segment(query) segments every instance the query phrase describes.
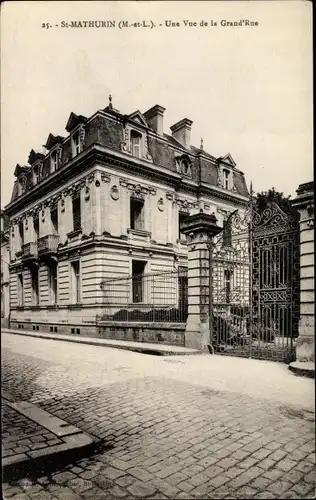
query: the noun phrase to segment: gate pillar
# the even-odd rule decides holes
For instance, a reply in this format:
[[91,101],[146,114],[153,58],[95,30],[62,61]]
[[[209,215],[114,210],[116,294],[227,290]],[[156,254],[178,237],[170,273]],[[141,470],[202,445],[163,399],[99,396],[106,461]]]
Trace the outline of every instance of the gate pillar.
[[314,282],[314,183],[310,182],[300,185],[297,191],[297,198],[292,202],[292,206],[296,208],[300,214],[300,311],[299,334],[296,343],[296,362],[290,364],[290,369],[296,372],[311,376],[315,376],[315,335],[314,312],[315,303]]
[[210,298],[212,295],[212,290],[210,287],[210,267],[212,270],[210,250],[212,243],[213,237],[222,230],[217,224],[217,220],[214,214],[211,215],[201,212],[187,217],[181,226],[181,232],[186,234],[188,246],[188,314],[185,333],[185,346],[203,351],[208,351],[207,345],[211,343],[210,320]]

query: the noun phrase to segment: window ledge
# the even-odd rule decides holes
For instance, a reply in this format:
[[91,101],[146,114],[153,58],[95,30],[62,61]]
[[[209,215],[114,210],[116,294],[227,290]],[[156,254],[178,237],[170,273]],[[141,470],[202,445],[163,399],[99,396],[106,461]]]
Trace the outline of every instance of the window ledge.
[[48,310],[49,309],[54,310],[59,309],[59,306],[56,304],[51,304],[46,306]]
[[81,309],[82,307],[82,303],[79,303],[75,304],[69,304],[68,308],[69,307],[71,309]]
[[82,228],[79,228],[79,229],[71,231],[72,232],[67,233],[67,237],[70,239],[74,238],[81,235],[82,233]]
[[127,229],[127,233],[139,236],[149,237],[151,236],[151,232],[150,231],[135,229],[128,228],[130,229]]

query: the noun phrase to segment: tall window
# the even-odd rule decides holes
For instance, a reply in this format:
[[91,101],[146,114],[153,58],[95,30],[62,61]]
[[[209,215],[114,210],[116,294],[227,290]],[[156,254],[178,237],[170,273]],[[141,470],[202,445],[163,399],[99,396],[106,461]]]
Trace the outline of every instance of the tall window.
[[52,210],[51,208],[51,218],[53,230],[54,234],[58,234],[58,212],[57,208],[53,208]]
[[24,243],[24,229],[23,222],[20,222],[19,225],[19,233],[21,245],[25,244]]
[[56,151],[51,154],[51,173],[57,170],[58,164],[58,158],[57,153]]
[[24,285],[23,274],[18,274],[18,283],[17,281],[18,287],[18,304],[19,306],[23,306],[24,298]]
[[228,221],[224,221],[223,236],[223,246],[231,246],[232,244],[232,227],[231,220],[226,220]]
[[73,215],[73,229],[74,231],[82,229],[81,228],[81,205],[80,194],[79,194],[75,196],[72,201]]
[[178,238],[183,241],[187,240],[186,239],[186,235],[185,234],[181,232],[181,226],[183,222],[186,218],[189,215],[183,212],[179,212],[178,223]]
[[140,158],[141,156],[141,134],[137,133],[139,132],[131,131],[131,152],[133,156]]
[[57,277],[57,263],[52,263],[49,268],[49,276],[50,294],[50,298],[51,304],[55,305],[57,302],[57,289],[58,291],[57,284],[58,286]]
[[139,261],[133,260],[132,263],[132,299],[133,303],[137,303],[144,302],[144,297],[145,293],[144,286],[144,274],[147,263],[143,261]]
[[72,282],[72,301],[75,305],[76,304],[80,303],[80,262],[78,261],[73,261],[72,263],[71,261],[71,266],[72,278],[71,276]]
[[39,236],[39,218],[37,217],[33,219],[34,230],[35,240],[36,241],[38,240]]
[[229,170],[224,169],[223,172],[223,186],[225,189],[229,189],[229,178],[230,174]]
[[80,153],[80,137],[79,132],[76,132],[72,137],[72,147],[73,157],[74,157]]
[[142,200],[131,198],[130,201],[130,225],[131,229],[143,230],[144,228],[144,201]]
[[33,305],[38,305],[39,301],[39,285],[38,272],[38,268],[33,268],[31,272],[32,290],[32,301]]

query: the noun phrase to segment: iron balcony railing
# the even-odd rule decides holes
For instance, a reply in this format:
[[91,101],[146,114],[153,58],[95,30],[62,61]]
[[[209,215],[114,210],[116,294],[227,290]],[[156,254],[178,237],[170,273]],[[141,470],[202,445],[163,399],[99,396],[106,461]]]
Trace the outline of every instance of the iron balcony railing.
[[23,244],[22,247],[22,259],[25,259],[36,258],[38,254],[37,243],[35,242],[28,242],[30,243]]
[[58,246],[59,242],[59,235],[51,234],[52,235],[47,235],[38,239],[38,254],[53,253],[53,254],[57,253]]

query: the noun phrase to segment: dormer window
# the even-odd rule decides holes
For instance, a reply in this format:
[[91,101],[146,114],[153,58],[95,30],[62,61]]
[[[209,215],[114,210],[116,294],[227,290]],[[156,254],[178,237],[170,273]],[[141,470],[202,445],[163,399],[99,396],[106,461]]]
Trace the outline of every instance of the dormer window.
[[51,155],[51,170],[50,168],[51,173],[55,172],[57,170],[58,166],[58,156],[56,151],[54,151]]
[[176,159],[177,165],[177,169],[179,173],[185,176],[190,177],[191,177],[192,173],[191,172],[191,162],[189,157],[185,155],[182,156],[177,158]]
[[38,183],[39,181],[39,170],[38,166],[35,166],[33,169],[33,183],[34,185]]
[[223,169],[223,188],[225,189],[229,189],[230,187],[230,171],[225,169]]
[[141,157],[141,145],[142,135],[139,133],[135,131],[131,131],[131,154],[136,157],[139,158]]
[[25,178],[20,178],[18,181],[18,194],[19,196],[23,194],[25,186]]
[[79,131],[78,131],[74,133],[72,137],[72,151],[73,157],[77,156],[80,152],[80,138]]

